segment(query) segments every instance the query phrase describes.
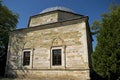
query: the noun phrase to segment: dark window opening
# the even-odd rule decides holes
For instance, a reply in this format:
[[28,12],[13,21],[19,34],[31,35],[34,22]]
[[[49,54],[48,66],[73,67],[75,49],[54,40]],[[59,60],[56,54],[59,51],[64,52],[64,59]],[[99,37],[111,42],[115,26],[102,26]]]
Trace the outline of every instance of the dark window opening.
[[23,64],[24,66],[29,65],[30,65],[30,51],[25,51],[24,54],[23,60]]
[[61,59],[61,49],[55,49],[53,50],[52,51],[52,65],[61,65],[62,64]]

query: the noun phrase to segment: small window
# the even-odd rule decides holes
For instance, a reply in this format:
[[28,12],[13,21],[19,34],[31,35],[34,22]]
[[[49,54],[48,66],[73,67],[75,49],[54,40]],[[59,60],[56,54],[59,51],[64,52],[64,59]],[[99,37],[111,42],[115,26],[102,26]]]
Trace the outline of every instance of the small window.
[[52,52],[52,65],[61,65],[62,64],[61,59],[61,49],[53,49]]
[[26,66],[30,65],[30,51],[24,51],[23,61],[23,65]]

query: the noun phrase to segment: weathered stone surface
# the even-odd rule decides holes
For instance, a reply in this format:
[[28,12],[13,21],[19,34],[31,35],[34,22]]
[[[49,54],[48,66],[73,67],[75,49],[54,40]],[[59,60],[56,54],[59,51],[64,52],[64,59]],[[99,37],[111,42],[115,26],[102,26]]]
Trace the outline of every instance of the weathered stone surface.
[[[89,63],[88,59],[89,55],[91,52],[87,52],[91,49],[91,45],[88,50],[88,43],[92,43],[88,40],[91,40],[90,35],[91,34],[88,34],[86,21],[84,20],[79,19],[79,20],[68,21],[60,23],[58,23],[47,25],[31,28],[26,29],[19,31],[20,30],[11,32],[9,43],[8,50],[6,73],[8,75],[12,75],[16,76],[20,78],[32,78],[44,80],[86,80],[90,78],[89,75]],[[52,66],[52,49],[61,49],[62,51],[62,62],[61,66]],[[31,19],[31,21],[30,26],[34,26],[40,24],[45,21],[42,19],[46,19],[47,21],[47,18],[52,19],[53,19],[53,22],[56,21],[56,13],[53,14]],[[23,51],[26,51],[24,50],[28,50],[31,52],[30,59],[30,65],[28,66],[23,66]],[[60,16],[65,15],[67,15],[66,12],[65,14],[61,14]],[[49,28],[50,25],[55,27],[51,27]],[[73,14],[69,15],[67,16],[71,16]],[[45,29],[42,27],[46,27]],[[68,17],[63,17],[65,18],[67,18]],[[39,22],[34,22],[37,21]]]
[[57,22],[57,14],[59,13],[55,13],[47,15],[46,14],[43,16],[40,15],[40,16],[35,17],[30,20],[30,27],[33,27],[37,25],[40,25],[48,23]]
[[56,11],[54,12],[45,14],[39,15],[41,14],[34,16],[33,16],[30,18],[29,27],[34,27],[40,25],[47,24],[55,22],[68,20],[71,19],[80,18],[81,17],[79,14],[79,16],[72,13],[69,13],[60,11]]
[[17,77],[17,79],[20,79],[25,80],[23,79],[27,80],[25,79],[31,80],[35,79],[36,80],[89,80],[89,75],[86,75],[90,72],[86,71],[79,71],[65,70],[66,71],[62,70],[64,71],[58,70],[57,71],[51,70],[46,70],[42,71],[34,70],[35,71],[31,70],[33,71],[27,70],[29,71],[25,70],[14,70],[14,72],[13,70],[14,74],[19,74],[18,78],[17,75],[13,77]]

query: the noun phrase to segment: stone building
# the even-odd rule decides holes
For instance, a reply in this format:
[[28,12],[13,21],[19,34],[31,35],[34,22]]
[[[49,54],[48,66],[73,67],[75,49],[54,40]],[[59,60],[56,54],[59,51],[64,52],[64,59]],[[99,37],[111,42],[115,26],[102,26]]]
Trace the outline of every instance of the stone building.
[[7,58],[6,75],[10,77],[14,77],[31,79],[48,80],[89,80],[90,78],[90,55],[92,51],[92,39],[88,22],[88,16],[77,14],[71,10],[67,8],[63,7],[51,7],[53,8],[48,8],[44,10],[40,13],[36,15],[30,17],[28,24],[28,27],[23,29],[18,29],[10,32],[8,50]]

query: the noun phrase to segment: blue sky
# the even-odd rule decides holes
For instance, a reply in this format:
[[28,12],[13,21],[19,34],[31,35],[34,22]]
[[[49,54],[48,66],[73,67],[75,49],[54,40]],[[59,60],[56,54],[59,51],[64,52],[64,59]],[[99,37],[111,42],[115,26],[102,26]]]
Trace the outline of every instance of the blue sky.
[[[85,15],[89,16],[89,23],[91,27],[93,21],[96,20],[100,20],[100,17],[102,13],[109,11],[109,9],[108,9],[110,4],[113,2],[116,4],[120,4],[120,0],[3,0],[3,4],[7,6],[8,8],[14,12],[19,14],[19,23],[17,25],[17,29],[22,28],[26,28],[28,24],[29,17],[33,15],[38,14],[43,10],[49,7],[59,6],[63,6],[71,9],[75,12],[79,14]],[[94,40],[93,44],[93,48],[94,48],[96,44],[96,40]]]

